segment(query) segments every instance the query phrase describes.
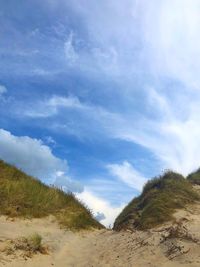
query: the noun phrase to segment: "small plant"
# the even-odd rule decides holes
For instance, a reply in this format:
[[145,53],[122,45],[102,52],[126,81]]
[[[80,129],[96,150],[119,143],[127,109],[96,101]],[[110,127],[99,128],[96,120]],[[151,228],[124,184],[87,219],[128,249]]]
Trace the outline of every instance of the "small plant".
[[39,253],[44,254],[48,254],[48,247],[43,245],[42,244],[42,238],[39,234],[35,233],[27,237],[22,237],[11,240],[9,240],[9,242],[5,248],[4,253],[5,251],[6,255],[16,255],[16,251],[20,251],[22,256],[25,258],[31,258],[35,254]]
[[21,250],[26,251],[32,253],[42,252],[42,246],[41,241],[42,243],[42,238],[39,234],[35,233],[32,235],[27,237],[23,237],[19,238],[14,241],[14,248],[17,250]]
[[40,251],[42,246],[41,247],[42,238],[39,234],[35,233],[34,234],[28,237],[27,240],[28,245],[31,251],[32,250],[34,252]]

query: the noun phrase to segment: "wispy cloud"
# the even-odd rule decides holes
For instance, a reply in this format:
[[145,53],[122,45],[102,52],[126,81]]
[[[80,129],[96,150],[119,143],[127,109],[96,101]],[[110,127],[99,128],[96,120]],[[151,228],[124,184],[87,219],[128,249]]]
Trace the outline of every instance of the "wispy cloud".
[[[155,99],[154,105],[152,108],[156,114],[158,111],[158,119],[145,118],[142,116],[138,118],[138,122],[132,127],[129,126],[128,120],[122,129],[116,128],[117,137],[137,143],[153,152],[158,160],[162,163],[162,168],[170,168],[180,172],[186,175],[190,172],[199,167],[200,163],[197,156],[199,152],[200,146],[199,138],[198,137],[200,133],[200,119],[198,115],[199,113],[199,106],[195,99],[192,102],[192,106],[186,102],[185,105],[190,105],[187,111],[187,107],[184,114],[180,115],[178,109],[182,107],[178,106],[174,109],[174,106],[167,105],[167,98],[166,98],[160,94],[159,98]],[[159,104],[163,102],[163,109]]]
[[[94,138],[98,135],[103,135],[108,137],[117,138],[138,144],[152,152],[156,157],[163,169],[171,168],[186,175],[190,172],[199,167],[200,162],[196,156],[200,148],[200,143],[198,137],[200,133],[200,119],[198,115],[200,110],[199,106],[200,96],[197,91],[194,98],[190,95],[182,97],[183,102],[179,102],[180,98],[176,99],[176,92],[172,100],[166,94],[151,87],[146,89],[146,95],[144,101],[150,112],[134,114],[130,113],[115,113],[100,106],[96,106],[92,104],[83,103],[76,97],[63,97],[55,95],[43,101],[28,105],[27,109],[24,109],[23,116],[38,118],[47,118],[57,115],[57,121],[55,126],[54,122],[51,126],[60,131],[62,129],[63,133],[69,133],[81,137]],[[62,116],[62,110],[75,110],[77,113],[70,113],[70,117]],[[81,115],[81,120],[77,121]]]
[[131,187],[136,189],[140,192],[143,186],[146,181],[146,179],[142,174],[141,176],[140,172],[135,169],[128,161],[125,161],[121,164],[111,164],[107,165],[107,168],[111,174],[111,175],[115,176]]
[[74,40],[74,33],[71,31],[67,39],[64,44],[64,50],[66,59],[68,64],[73,65],[77,61],[79,56],[78,55],[78,54],[75,49]]
[[[79,109],[84,108],[84,105],[80,103],[79,99],[76,97],[71,96],[67,97],[64,97],[55,95],[47,99],[41,100],[35,103],[29,103],[25,109],[25,112],[21,115],[24,116],[36,118],[45,118],[53,116],[59,113],[59,110],[63,108],[74,109]],[[20,108],[19,106],[19,113],[21,113]]]
[[[98,2],[77,0],[61,1],[44,0],[40,4],[37,0],[39,16],[44,19],[39,27],[35,30],[35,25],[27,25],[26,30],[20,28],[16,25],[24,25],[21,12],[18,16],[20,22],[15,25],[10,21],[5,28],[8,33],[2,41],[0,52],[3,56],[1,62],[4,67],[1,72],[8,76],[15,75],[20,78],[24,75],[36,75],[37,79],[32,88],[34,91],[33,98],[23,99],[18,102],[17,95],[21,96],[21,79],[15,90],[15,97],[6,102],[1,110],[1,117],[8,116],[8,108],[11,117],[34,127],[47,128],[52,136],[57,132],[65,138],[69,135],[73,135],[87,142],[92,140],[112,143],[113,140],[118,139],[135,144],[143,150],[143,155],[137,157],[148,157],[148,153],[153,154],[152,167],[159,165],[159,170],[171,168],[186,175],[190,172],[199,167],[200,135],[200,78],[199,74],[200,64],[200,40],[199,36],[200,20],[200,0],[149,1],[127,0],[122,1],[104,0]],[[104,166],[112,162],[107,169],[111,178],[121,180],[132,188],[140,189],[145,181],[142,165],[138,168],[141,172],[136,171],[136,165],[131,165],[132,159],[120,157],[114,161],[104,162]],[[88,187],[89,193],[82,196],[91,200],[87,203],[93,205],[95,188]],[[100,202],[99,206],[108,208],[108,216],[112,205]],[[102,177],[102,186],[97,193],[106,188]],[[27,61],[21,60],[23,55],[27,55]],[[37,21],[38,17],[33,15],[32,21]],[[52,13],[52,21],[49,17],[48,11]],[[45,90],[45,96],[40,94],[41,90]],[[0,95],[4,93],[5,89],[0,89]],[[42,85],[45,80],[45,85],[36,87],[38,83]],[[58,84],[62,86],[57,92]],[[16,41],[11,42],[9,36]],[[95,212],[100,212],[98,207]]]
[[169,77],[180,81],[186,85],[190,91],[195,88],[199,89],[200,81],[198,74],[200,54],[199,51],[199,43],[200,45],[199,32],[200,20],[199,18],[200,4],[198,0],[190,2],[186,0],[176,0],[172,3],[169,1],[159,1],[159,5],[157,1],[150,2],[146,1],[138,3],[143,12],[143,19],[141,19],[142,33],[144,37],[145,51],[147,62],[156,76],[160,75]]

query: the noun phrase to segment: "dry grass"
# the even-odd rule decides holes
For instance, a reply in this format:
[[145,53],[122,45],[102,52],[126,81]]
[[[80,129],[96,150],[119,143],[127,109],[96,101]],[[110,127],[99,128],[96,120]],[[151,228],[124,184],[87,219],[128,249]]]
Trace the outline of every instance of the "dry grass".
[[31,258],[36,254],[39,253],[44,254],[48,254],[48,247],[43,245],[42,242],[42,238],[39,234],[35,233],[30,236],[26,237],[22,237],[15,239],[11,240],[7,240],[7,242],[1,251],[2,252],[7,256],[12,255],[13,255],[16,259],[17,255],[23,257],[24,259]]
[[173,219],[173,214],[175,210],[179,208],[184,208],[188,204],[200,199],[199,198],[199,195],[194,191],[192,186],[182,175],[169,171],[163,175],[155,178],[149,181],[144,187],[142,194],[138,197],[132,200],[125,208],[117,218],[114,225],[114,229],[118,230],[126,228],[147,229],[151,228],[170,220]]
[[13,244],[13,250],[20,250],[30,252],[31,254],[39,252],[42,253],[43,251],[42,241],[42,237],[39,234],[35,233],[33,235],[26,237],[22,237],[17,239],[12,242]]
[[28,175],[16,168],[0,160],[0,214],[12,217],[38,218],[50,215],[54,215],[62,225],[68,228],[77,230],[81,229],[98,228],[102,228],[103,226],[93,218],[91,211],[78,200],[77,200],[73,194],[68,194],[56,188],[47,186],[40,181]]

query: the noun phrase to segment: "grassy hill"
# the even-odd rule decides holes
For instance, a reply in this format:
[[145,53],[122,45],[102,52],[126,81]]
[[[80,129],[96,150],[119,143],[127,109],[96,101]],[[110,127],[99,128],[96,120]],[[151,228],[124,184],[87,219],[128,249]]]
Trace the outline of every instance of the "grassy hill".
[[195,190],[194,190],[191,181],[197,181],[197,175],[200,182],[200,172],[193,174],[186,179],[181,175],[172,171],[168,171],[161,176],[155,178],[147,182],[140,196],[133,199],[124,209],[116,219],[114,225],[114,230],[119,230],[128,228],[133,229],[133,228],[142,230],[151,228],[169,220],[173,219],[173,214],[176,209],[180,208],[184,208],[187,204],[192,203],[199,200],[199,196]]
[[79,201],[71,194],[67,194],[56,188],[49,187],[45,185],[40,181],[26,174],[15,167],[8,164],[1,160],[0,161],[0,215],[6,215],[12,217],[39,218],[54,214],[60,224],[70,229],[79,229],[100,228],[104,227],[94,219],[92,213]]

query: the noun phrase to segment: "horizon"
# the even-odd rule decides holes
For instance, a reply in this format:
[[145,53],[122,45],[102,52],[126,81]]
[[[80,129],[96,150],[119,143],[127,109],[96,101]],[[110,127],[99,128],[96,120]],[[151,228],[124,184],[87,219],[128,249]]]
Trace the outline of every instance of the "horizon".
[[141,192],[143,186],[147,180],[158,175],[165,169],[170,169],[186,176],[200,167],[198,156],[200,149],[200,79],[198,74],[200,62],[200,37],[198,36],[200,24],[200,2],[185,0],[156,0],[150,1],[126,0],[122,2],[113,1],[49,0],[20,1],[20,5],[10,0],[0,0],[1,7],[0,16],[1,26],[0,37],[0,158],[49,184],[61,187],[67,191],[71,191],[91,209],[98,220],[108,227],[127,203]]

